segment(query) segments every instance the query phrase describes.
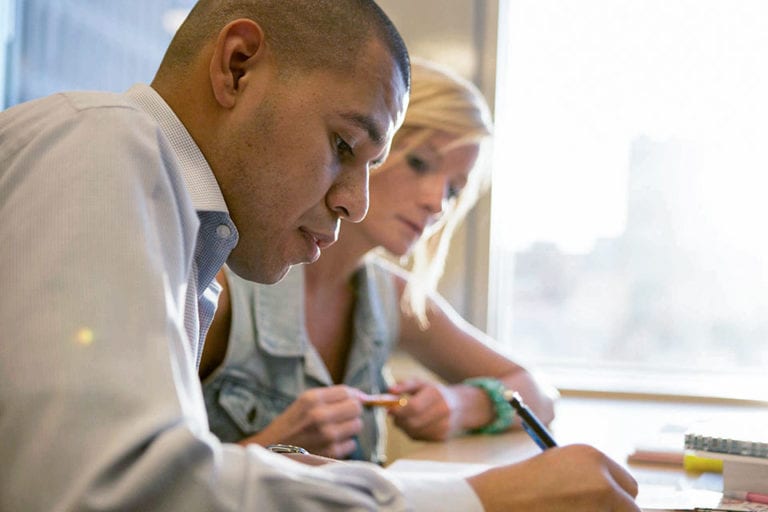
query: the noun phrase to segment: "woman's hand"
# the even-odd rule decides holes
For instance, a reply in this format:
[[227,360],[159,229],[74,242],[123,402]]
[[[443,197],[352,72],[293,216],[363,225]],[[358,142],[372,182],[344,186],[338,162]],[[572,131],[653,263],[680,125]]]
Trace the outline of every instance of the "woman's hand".
[[409,394],[407,405],[389,408],[389,413],[393,418],[395,424],[413,439],[438,441],[447,439],[459,433],[463,429],[459,423],[460,397],[454,386],[447,386],[434,382],[413,378],[390,387],[389,392],[397,395],[404,394]]
[[247,444],[256,443],[264,446],[279,443],[301,446],[313,454],[334,458],[343,458],[354,451],[356,444],[354,438],[361,430],[363,425],[361,417],[362,408],[359,391],[344,384],[330,387],[314,388],[303,392],[283,413],[278,416],[262,431],[248,438],[241,440],[239,444]]

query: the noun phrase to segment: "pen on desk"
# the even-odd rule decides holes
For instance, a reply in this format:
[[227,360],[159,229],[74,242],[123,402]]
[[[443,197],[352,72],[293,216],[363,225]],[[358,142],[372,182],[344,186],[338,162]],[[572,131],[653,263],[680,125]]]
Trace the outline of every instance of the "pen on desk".
[[511,391],[507,391],[504,396],[520,417],[522,425],[525,430],[538,446],[543,450],[557,446],[557,444],[552,436],[541,422],[525,404],[518,392]]

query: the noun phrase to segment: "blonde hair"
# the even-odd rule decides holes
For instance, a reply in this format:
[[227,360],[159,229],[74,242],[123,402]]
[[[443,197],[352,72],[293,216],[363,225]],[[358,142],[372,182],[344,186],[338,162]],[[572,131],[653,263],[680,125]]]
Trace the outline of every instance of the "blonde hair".
[[429,295],[435,291],[442,275],[452,235],[489,183],[489,168],[483,162],[492,130],[491,114],[485,98],[473,84],[450,71],[435,64],[418,59],[412,59],[410,100],[403,125],[393,139],[393,147],[400,158],[409,149],[421,143],[437,130],[459,137],[443,151],[467,144],[478,143],[481,147],[480,154],[465,186],[457,197],[448,203],[438,221],[416,243],[406,263],[411,273],[401,300],[402,311],[415,317],[423,328],[427,328],[427,303]]

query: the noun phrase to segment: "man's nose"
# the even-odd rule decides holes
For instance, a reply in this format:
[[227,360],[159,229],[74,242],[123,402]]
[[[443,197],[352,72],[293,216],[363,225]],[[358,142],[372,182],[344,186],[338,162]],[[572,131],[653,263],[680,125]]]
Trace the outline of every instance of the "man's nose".
[[361,222],[367,213],[369,202],[369,167],[365,165],[347,169],[343,171],[329,191],[327,198],[329,207],[342,219],[352,222]]

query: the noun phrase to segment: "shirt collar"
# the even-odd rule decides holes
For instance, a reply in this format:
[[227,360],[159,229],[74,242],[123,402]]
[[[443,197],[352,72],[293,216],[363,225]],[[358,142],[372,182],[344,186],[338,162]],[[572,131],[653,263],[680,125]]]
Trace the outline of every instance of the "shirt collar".
[[127,94],[140,108],[157,121],[178,159],[185,187],[189,194],[194,208],[199,211],[213,211],[228,212],[222,193],[214,174],[205,158],[187,130],[171,108],[156,91],[146,84],[137,84],[130,88]]

